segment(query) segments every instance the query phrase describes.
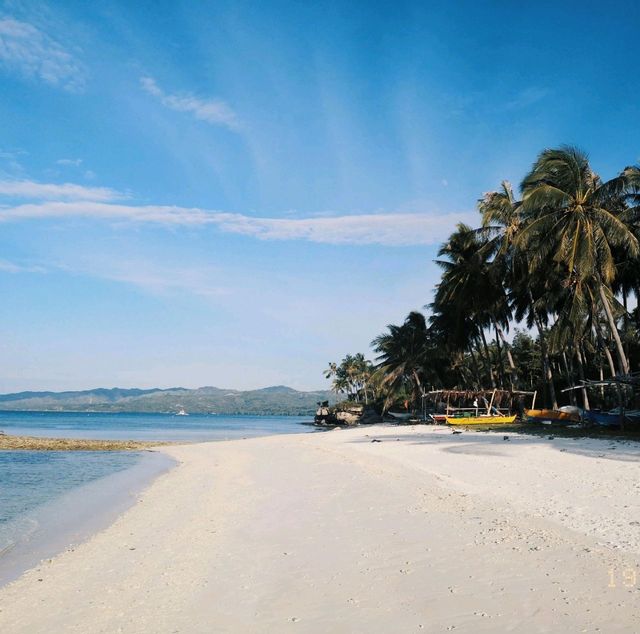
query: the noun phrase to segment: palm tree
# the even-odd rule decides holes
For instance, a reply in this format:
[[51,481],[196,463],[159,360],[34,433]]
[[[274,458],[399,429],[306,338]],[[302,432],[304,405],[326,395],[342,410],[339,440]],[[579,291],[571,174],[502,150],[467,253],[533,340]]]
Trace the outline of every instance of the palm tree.
[[499,190],[486,193],[478,202],[478,208],[482,217],[482,227],[489,239],[488,247],[494,254],[496,261],[501,261],[507,277],[510,299],[516,311],[516,320],[520,321],[526,316],[529,329],[535,324],[538,331],[541,349],[544,375],[552,407],[557,409],[557,401],[545,330],[546,312],[540,300],[541,294],[535,300],[528,269],[527,252],[517,248],[516,239],[522,225],[519,208],[521,203],[516,198],[511,185],[508,181],[503,181]]
[[603,182],[591,168],[586,154],[575,148],[566,146],[559,149],[548,149],[543,151],[522,183],[523,200],[520,209],[524,224],[516,240],[518,246],[532,254],[529,269],[545,267],[549,258],[563,267],[563,284],[568,288],[570,300],[562,314],[564,327],[576,329],[596,302],[604,310],[610,331],[615,342],[621,373],[628,374],[629,365],[617,327],[614,313],[616,304],[612,289],[616,271],[613,249],[622,248],[634,258],[640,252],[638,241],[625,221],[625,213],[628,208],[625,199],[633,185],[635,176],[623,173],[609,181]]
[[461,316],[465,316],[474,322],[481,337],[484,338],[484,328],[492,326],[496,333],[496,344],[501,355],[501,345],[505,348],[509,364],[512,386],[517,382],[516,367],[503,331],[509,327],[510,309],[503,281],[505,274],[503,260],[492,259],[493,251],[492,244],[486,235],[473,229],[467,225],[460,223],[447,242],[439,249],[438,256],[448,258],[435,260],[443,270],[442,278],[436,289],[433,307],[436,312],[447,313],[449,309]]
[[426,363],[428,332],[425,317],[421,312],[413,311],[408,315],[403,324],[399,326],[391,324],[387,326],[388,332],[380,335],[372,342],[372,347],[378,354],[378,367],[376,374],[387,388],[388,394],[385,404],[385,410],[396,394],[400,392],[403,386],[409,383],[412,388],[414,402],[421,398],[423,386],[421,374]]
[[361,352],[354,355],[349,354],[338,364],[334,362],[329,363],[329,367],[324,373],[325,378],[332,379],[332,389],[337,394],[342,393],[346,393],[348,398],[360,403],[360,398],[364,397],[365,404],[368,404],[371,377],[373,373],[373,364],[367,360]]

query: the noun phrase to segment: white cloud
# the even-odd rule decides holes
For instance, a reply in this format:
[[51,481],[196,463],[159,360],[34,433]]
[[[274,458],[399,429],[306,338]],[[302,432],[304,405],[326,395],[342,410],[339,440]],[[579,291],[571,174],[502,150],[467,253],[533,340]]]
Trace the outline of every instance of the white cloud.
[[239,129],[239,123],[237,115],[227,103],[219,99],[204,100],[189,94],[178,95],[168,94],[163,91],[152,77],[143,77],[139,80],[144,90],[160,100],[163,105],[174,110],[193,114],[198,119],[213,124],[222,125],[234,130]]
[[436,244],[443,241],[451,232],[457,222],[477,220],[477,213],[457,214],[439,214],[417,213],[415,214],[382,214],[348,215],[329,217],[297,219],[263,218],[255,218],[237,214],[228,214],[216,221],[222,230],[247,235],[251,235],[264,240],[304,240],[312,242],[334,244],[375,244],[391,246],[402,246]]
[[78,91],[84,87],[85,79],[85,72],[83,66],[69,51],[53,38],[29,23],[9,18],[0,19],[0,65],[12,71],[16,71],[26,77],[37,78],[49,84],[71,91]]
[[78,199],[94,201],[106,201],[119,199],[125,196],[109,188],[101,187],[90,187],[69,183],[60,184],[42,183],[25,180],[5,180],[0,182],[0,195],[8,196],[16,198],[43,200],[72,199]]
[[213,225],[226,232],[250,236],[264,240],[303,240],[311,242],[341,245],[363,245],[374,244],[392,246],[427,245],[440,243],[448,236],[458,222],[472,223],[478,219],[475,212],[452,214],[412,213],[352,215],[305,218],[267,218],[253,217],[241,214],[175,206],[128,205],[95,201],[55,201],[24,204],[0,209],[0,219],[5,221],[44,218],[79,217],[127,222],[150,223],[168,226],[202,226]]

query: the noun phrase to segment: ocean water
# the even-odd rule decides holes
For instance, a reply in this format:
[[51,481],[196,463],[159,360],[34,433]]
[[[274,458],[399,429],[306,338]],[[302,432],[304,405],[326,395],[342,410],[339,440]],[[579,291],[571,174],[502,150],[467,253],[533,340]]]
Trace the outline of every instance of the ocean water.
[[[75,452],[0,451],[0,583],[7,582],[45,558],[81,541],[96,530],[106,525],[135,501],[136,496],[150,480],[171,467],[172,461],[162,454],[154,452]],[[17,412],[0,412],[0,429],[8,434],[53,437],[150,440],[209,441],[310,431],[314,428],[302,424],[310,422],[310,417],[192,415],[184,416],[153,414],[108,414]]]
[[313,416],[235,416],[200,414],[181,416],[170,414],[151,414],[56,412],[0,412],[0,429],[9,434],[54,437],[66,437],[100,439],[108,439],[198,441],[219,440],[287,433],[297,433],[314,430],[302,423],[312,423]]

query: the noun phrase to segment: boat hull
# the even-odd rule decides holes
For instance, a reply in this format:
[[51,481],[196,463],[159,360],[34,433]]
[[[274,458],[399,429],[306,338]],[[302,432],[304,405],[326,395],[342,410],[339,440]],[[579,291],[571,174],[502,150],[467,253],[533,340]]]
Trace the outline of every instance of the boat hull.
[[580,415],[573,413],[550,409],[542,409],[540,410],[525,410],[525,417],[530,422],[547,422],[566,424],[576,423],[580,422]]
[[446,417],[446,422],[450,425],[460,426],[469,425],[485,425],[508,424],[515,423],[516,415],[512,415],[510,416],[488,416],[466,417]]
[[621,423],[620,414],[600,412],[588,411],[585,414],[586,421],[592,424],[607,427],[619,427]]

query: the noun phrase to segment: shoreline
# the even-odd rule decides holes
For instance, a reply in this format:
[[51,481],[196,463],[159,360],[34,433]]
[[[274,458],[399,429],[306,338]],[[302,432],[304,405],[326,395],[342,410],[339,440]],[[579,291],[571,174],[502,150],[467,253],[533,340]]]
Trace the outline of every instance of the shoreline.
[[640,614],[639,585],[626,587],[624,574],[640,570],[640,489],[637,485],[638,451],[626,440],[539,438],[511,433],[469,431],[454,436],[449,429],[383,425],[317,434],[296,434],[163,447],[159,450],[179,463],[140,492],[137,502],[111,524],[74,549],[43,563],[0,590],[0,627],[15,632],[44,632],[76,628],[85,631],[211,631],[281,632],[297,627],[305,632],[396,631],[430,631],[487,632],[527,626],[527,631],[631,631]]
[[88,540],[101,531],[106,529],[136,503],[140,494],[158,478],[175,466],[175,461],[158,451],[151,451],[147,449],[133,465],[76,487],[9,521],[9,525],[20,525],[23,529],[18,540],[0,551],[0,590],[45,560],[50,560]]

